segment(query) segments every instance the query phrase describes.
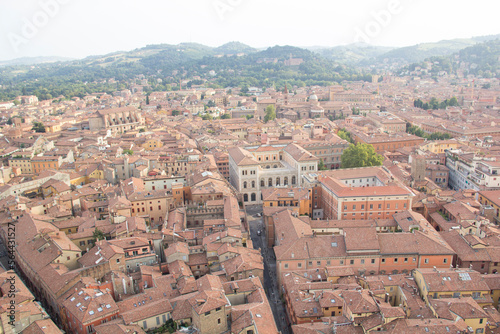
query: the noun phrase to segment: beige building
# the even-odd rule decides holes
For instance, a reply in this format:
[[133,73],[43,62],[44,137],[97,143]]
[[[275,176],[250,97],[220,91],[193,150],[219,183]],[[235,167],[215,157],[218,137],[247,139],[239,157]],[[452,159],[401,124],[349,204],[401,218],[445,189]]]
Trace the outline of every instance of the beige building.
[[262,203],[261,189],[277,187],[299,186],[303,184],[303,175],[317,171],[319,159],[308,151],[294,143],[288,145],[271,145],[248,147],[245,148],[235,147],[229,149],[229,171],[231,183],[242,196],[243,202],[247,204],[258,204]]

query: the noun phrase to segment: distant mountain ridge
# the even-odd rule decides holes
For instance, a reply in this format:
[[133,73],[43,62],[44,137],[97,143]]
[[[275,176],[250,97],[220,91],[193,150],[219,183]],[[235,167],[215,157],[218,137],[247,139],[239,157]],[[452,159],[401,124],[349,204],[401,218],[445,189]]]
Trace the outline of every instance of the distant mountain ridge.
[[477,75],[487,78],[495,77],[500,78],[500,39],[490,40],[467,47],[456,52],[450,55],[442,56],[435,56],[427,58],[423,61],[410,64],[402,69],[402,75],[407,75],[419,68],[424,69],[429,75],[438,75],[442,72],[449,74],[455,74],[466,75],[470,74]]
[[31,65],[43,63],[47,63],[62,62],[74,60],[74,58],[65,57],[51,56],[42,56],[38,57],[25,57],[13,59],[12,60],[0,61],[0,67],[6,66],[25,65]]
[[[390,64],[392,60],[398,68],[411,64],[412,59],[428,59],[434,57],[448,57],[465,45],[479,46],[484,45],[480,41],[490,41],[500,35],[422,44],[410,47],[394,49],[387,47],[378,47],[360,43],[324,49],[314,47],[314,51],[288,45],[270,47],[261,51],[239,42],[230,42],[218,47],[211,47],[196,43],[181,43],[176,45],[162,44],[150,45],[129,51],[119,51],[102,55],[89,56],[83,59],[67,61],[46,62],[33,65],[13,65],[0,67],[0,81],[5,87],[0,92],[0,100],[8,100],[25,93],[37,95],[41,99],[49,99],[61,96],[70,97],[77,96],[81,97],[99,91],[111,92],[124,89],[140,74],[148,78],[147,90],[162,90],[173,89],[182,80],[195,80],[196,84],[204,82],[211,87],[249,87],[253,86],[283,88],[286,83],[292,86],[328,85],[345,80],[371,81],[372,64]],[[491,59],[486,63],[478,65],[496,76],[496,45],[481,49],[481,57]],[[435,66],[436,71],[446,71],[452,67],[449,61],[441,66]],[[473,62],[474,53],[468,57]]]
[[422,43],[412,46],[396,48],[392,47],[373,46],[368,44],[361,43],[357,43],[341,46],[331,47],[313,47],[307,48],[318,53],[324,57],[331,60],[346,64],[363,66],[376,64],[384,61],[393,62],[411,63],[423,61],[425,59],[436,56],[447,56],[465,48],[480,43],[500,38],[500,34],[492,35],[458,39],[447,40],[431,43]]

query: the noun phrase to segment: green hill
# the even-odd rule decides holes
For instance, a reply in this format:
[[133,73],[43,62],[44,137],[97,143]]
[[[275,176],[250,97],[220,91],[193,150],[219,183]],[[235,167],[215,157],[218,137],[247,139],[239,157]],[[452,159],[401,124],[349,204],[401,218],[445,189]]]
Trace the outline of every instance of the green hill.
[[[5,87],[0,92],[0,100],[7,100],[23,94],[35,94],[41,99],[52,99],[62,95],[66,97],[81,96],[100,91],[110,92],[127,88],[137,75],[144,75],[149,81],[150,86],[145,90],[163,90],[170,89],[169,84],[176,84],[181,79],[189,79],[196,76],[206,80],[212,87],[244,86],[283,87],[287,83],[300,86],[311,85],[327,85],[344,80],[372,80],[370,75],[345,65],[340,66],[336,63],[308,50],[290,46],[277,46],[238,57],[232,53],[236,51],[249,50],[243,43],[231,43],[215,48],[193,43],[183,43],[178,45],[170,45],[166,44],[152,45],[126,52],[121,51],[99,56],[92,56],[79,60],[49,64],[41,64],[32,67],[24,66],[9,66],[0,68],[0,81]],[[304,60],[299,66],[287,66],[285,61],[291,57]],[[229,52],[225,57],[216,57],[221,52]],[[105,81],[112,78],[117,82],[111,85]],[[162,79],[160,84],[157,79]]]

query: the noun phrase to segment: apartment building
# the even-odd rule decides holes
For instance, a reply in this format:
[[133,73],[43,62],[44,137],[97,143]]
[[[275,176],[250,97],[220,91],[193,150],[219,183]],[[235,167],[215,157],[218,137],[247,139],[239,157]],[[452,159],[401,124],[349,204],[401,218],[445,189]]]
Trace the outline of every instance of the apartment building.
[[393,214],[411,208],[412,199],[414,195],[412,191],[404,185],[394,182],[392,175],[382,167],[367,167],[363,168],[344,169],[335,171],[324,171],[316,173],[310,173],[305,176],[308,185],[313,186],[317,186],[321,189],[320,200],[320,206],[323,210],[323,214],[326,219],[338,219],[361,220],[376,218],[381,219],[386,219],[391,218]]

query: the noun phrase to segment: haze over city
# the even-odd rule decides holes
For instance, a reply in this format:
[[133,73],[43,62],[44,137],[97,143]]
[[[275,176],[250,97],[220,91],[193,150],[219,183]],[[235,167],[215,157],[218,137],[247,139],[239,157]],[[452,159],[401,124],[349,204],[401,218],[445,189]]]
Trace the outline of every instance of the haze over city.
[[1,1],[0,6],[0,42],[3,46],[0,51],[0,61],[22,57],[55,56],[76,58],[130,50],[151,44],[193,42],[211,46],[218,46],[231,41],[237,41],[259,48],[277,45],[290,45],[303,47],[344,45],[362,41],[375,45],[398,47],[449,39],[498,34],[497,16],[499,4],[495,1],[477,0],[473,5],[467,1],[415,1],[393,0],[324,1],[204,0],[143,1],[127,0],[121,1],[26,0],[22,1]]
[[497,1],[379,0],[342,1],[184,0],[46,0],[0,1],[0,251],[0,333],[47,334],[448,334],[500,334],[500,40]]

